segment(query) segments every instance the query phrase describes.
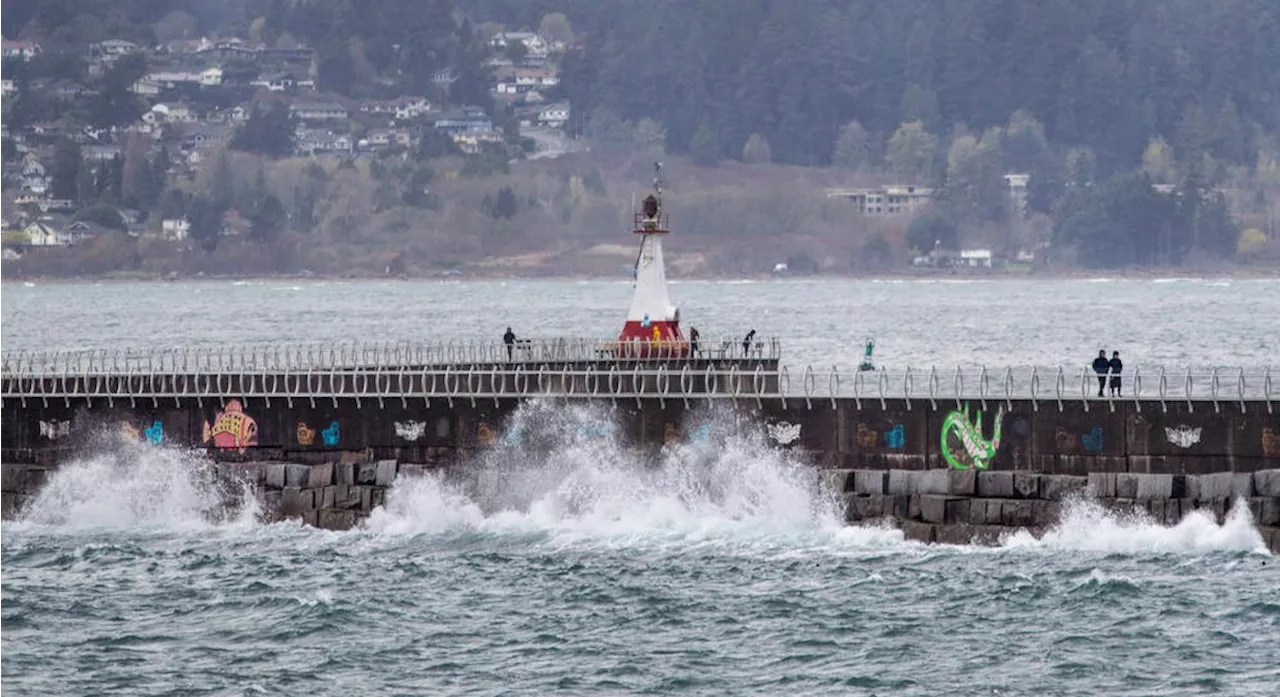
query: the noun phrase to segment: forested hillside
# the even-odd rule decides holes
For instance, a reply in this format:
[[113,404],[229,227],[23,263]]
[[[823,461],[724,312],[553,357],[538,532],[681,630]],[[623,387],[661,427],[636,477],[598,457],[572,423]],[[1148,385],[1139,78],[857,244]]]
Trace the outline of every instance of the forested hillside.
[[[335,269],[357,255],[380,260],[412,249],[407,268],[440,268],[588,243],[629,224],[628,200],[655,157],[673,158],[674,192],[702,239],[748,234],[768,242],[769,257],[725,260],[727,272],[769,268],[778,257],[834,271],[901,266],[932,248],[985,247],[1010,258],[1027,252],[1069,267],[1176,266],[1198,261],[1274,262],[1280,252],[1280,5],[1272,0],[299,0],[4,0],[6,161],[11,191],[38,189],[33,160],[48,170],[48,194],[84,209],[137,208],[143,222],[182,218],[231,269],[251,245],[274,246],[268,254],[244,254],[274,266]],[[823,193],[825,187],[923,186],[929,202],[905,215],[873,219]],[[217,84],[156,87],[170,75],[217,69]],[[194,114],[186,122],[144,123],[159,104]],[[521,160],[549,142],[569,145],[556,163]],[[455,131],[459,117],[484,134],[481,142]],[[540,111],[554,105],[566,116],[548,128]],[[394,116],[397,102],[424,105],[409,116]],[[250,236],[227,238],[242,214]],[[123,42],[135,44],[123,58],[106,52]],[[521,32],[535,43],[505,40],[506,32]]]
[[946,135],[959,123],[976,132],[1006,124],[1014,112],[1024,109],[1044,125],[1044,135],[1053,145],[1092,147],[1101,174],[1137,167],[1149,138],[1160,136],[1186,158],[1207,154],[1227,164],[1251,164],[1260,144],[1280,127],[1280,6],[1269,0],[659,0],[604,0],[529,2],[519,0],[475,0],[476,17],[535,25],[542,12],[560,8],[587,37],[586,51],[565,65],[565,85],[580,115],[606,108],[632,121],[651,116],[666,125],[668,147],[693,151],[701,125],[712,131],[709,152],[735,158],[753,132],[768,138],[775,161],[816,165],[830,163],[839,129],[854,119],[872,133],[888,137],[901,123],[919,120],[934,134]]

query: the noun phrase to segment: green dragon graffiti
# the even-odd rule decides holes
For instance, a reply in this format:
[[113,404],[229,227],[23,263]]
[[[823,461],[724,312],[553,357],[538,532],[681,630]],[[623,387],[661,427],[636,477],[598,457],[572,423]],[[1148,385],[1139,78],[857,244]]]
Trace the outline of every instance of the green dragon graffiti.
[[966,470],[971,468],[988,469],[998,450],[1001,436],[1001,428],[1004,412],[1002,407],[996,412],[993,437],[989,442],[983,438],[982,427],[982,411],[978,411],[975,421],[970,421],[968,403],[961,410],[948,413],[943,422],[941,430],[940,441],[942,455],[953,469]]

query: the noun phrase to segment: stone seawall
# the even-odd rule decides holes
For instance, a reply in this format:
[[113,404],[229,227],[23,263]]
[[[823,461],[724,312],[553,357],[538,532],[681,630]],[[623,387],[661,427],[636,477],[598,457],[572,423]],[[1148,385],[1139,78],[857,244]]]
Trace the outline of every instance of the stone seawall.
[[[1024,529],[1037,536],[1059,521],[1064,505],[1071,497],[1086,496],[1119,513],[1140,513],[1159,525],[1175,525],[1193,511],[1203,511],[1222,524],[1232,506],[1246,505],[1267,547],[1280,554],[1280,469],[1188,475],[1100,472],[1082,476],[1029,472],[938,469],[924,470],[873,470],[819,469],[825,487],[845,494],[847,522],[855,525],[888,522],[901,528],[908,539],[949,544],[995,544],[1008,534]],[[343,530],[358,526],[375,509],[384,504],[392,486],[431,471],[428,465],[379,460],[359,462],[292,463],[270,462],[216,463],[214,472],[229,493],[246,484],[258,499],[264,521],[293,519],[322,529]],[[44,466],[5,463],[3,469],[3,518],[10,519],[44,485],[52,471]]]
[[1272,552],[1280,553],[1280,468],[1249,473],[1226,472],[1198,475],[1188,475],[1099,472],[1081,476],[1027,472],[932,469],[928,470],[828,470],[823,473],[830,487],[843,492],[847,501],[846,518],[853,525],[888,519],[899,525],[909,539],[950,544],[994,543],[1015,530],[1028,530],[1035,536],[1059,521],[1065,502],[1074,497],[1093,497],[1101,506],[1123,514],[1142,514],[1158,525],[1175,525],[1193,511],[1203,511],[1222,523],[1232,506],[1246,505],[1264,541]]

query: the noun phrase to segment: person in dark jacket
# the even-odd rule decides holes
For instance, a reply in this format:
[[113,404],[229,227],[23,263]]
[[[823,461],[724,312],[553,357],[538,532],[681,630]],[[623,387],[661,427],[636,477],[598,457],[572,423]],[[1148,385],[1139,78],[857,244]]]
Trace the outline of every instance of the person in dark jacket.
[[509,360],[513,360],[513,349],[516,337],[511,327],[508,327],[502,338],[505,345]]
[[1121,373],[1123,368],[1123,364],[1118,351],[1113,351],[1112,357],[1109,362],[1110,380],[1110,395],[1118,398],[1121,394]]
[[745,337],[743,342],[744,356],[745,357],[749,356],[750,349],[757,330],[751,329]]
[[698,330],[694,327],[690,327],[689,341],[691,353],[691,358],[696,358],[699,348],[699,340],[700,336]]
[[1092,367],[1098,377],[1098,397],[1105,397],[1104,393],[1106,388],[1107,374],[1110,369],[1110,362],[1107,360],[1105,350],[1100,350],[1098,357],[1092,362]]

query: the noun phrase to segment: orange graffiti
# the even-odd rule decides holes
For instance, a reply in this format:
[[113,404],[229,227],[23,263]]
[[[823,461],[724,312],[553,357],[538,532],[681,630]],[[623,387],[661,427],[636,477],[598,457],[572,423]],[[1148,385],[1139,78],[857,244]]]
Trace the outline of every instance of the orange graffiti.
[[479,424],[477,431],[477,441],[479,445],[486,446],[490,445],[495,441],[496,437],[494,432],[488,424],[483,422]]
[[317,430],[309,427],[305,422],[299,422],[296,431],[296,438],[299,444],[305,446],[309,446],[313,444]]
[[673,445],[677,443],[682,439],[679,430],[671,423],[666,423],[664,427],[664,445]]
[[1261,443],[1264,456],[1269,457],[1280,457],[1280,435],[1275,434],[1271,428],[1263,428]]
[[124,441],[128,443],[139,443],[142,439],[142,433],[138,427],[131,423],[127,422],[121,422],[121,435]]
[[856,431],[856,442],[861,448],[876,448],[879,441],[879,434],[876,430],[869,429],[862,424],[858,424]]
[[1058,428],[1055,433],[1055,438],[1056,444],[1059,450],[1073,450],[1076,446],[1076,436],[1063,428]]
[[221,449],[239,449],[242,453],[247,447],[257,445],[257,428],[256,421],[244,412],[240,400],[232,399],[226,405],[225,409],[217,414],[212,426],[208,421],[204,422],[203,441]]

